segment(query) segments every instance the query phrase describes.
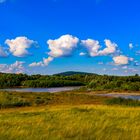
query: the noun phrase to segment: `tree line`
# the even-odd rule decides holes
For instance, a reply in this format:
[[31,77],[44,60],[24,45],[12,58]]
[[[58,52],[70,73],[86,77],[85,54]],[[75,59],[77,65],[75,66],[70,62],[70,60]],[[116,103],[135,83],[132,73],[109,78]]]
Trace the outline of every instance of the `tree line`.
[[88,89],[95,90],[122,90],[139,91],[140,89],[140,76],[137,74],[133,76],[115,76],[103,75],[89,74],[83,73],[85,74],[79,73],[81,74],[74,74],[66,76],[64,75],[58,74],[60,75],[36,75],[18,74],[12,74],[0,73],[0,88],[4,88],[21,87],[55,87],[74,86],[84,86]]

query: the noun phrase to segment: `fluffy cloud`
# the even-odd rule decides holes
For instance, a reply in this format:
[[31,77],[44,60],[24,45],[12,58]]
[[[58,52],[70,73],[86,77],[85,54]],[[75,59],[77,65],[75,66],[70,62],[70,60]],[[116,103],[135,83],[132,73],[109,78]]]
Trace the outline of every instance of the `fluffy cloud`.
[[48,40],[47,43],[49,46],[50,52],[48,54],[53,57],[60,57],[67,56],[71,55],[72,51],[76,48],[79,41],[79,40],[78,38],[71,35],[64,35],[59,38],[54,40]]
[[99,41],[94,40],[90,39],[86,39],[88,40],[84,40],[80,41],[82,42],[82,45],[86,47],[90,56],[98,56],[99,55],[98,52],[101,47],[99,44]]
[[98,54],[101,55],[107,55],[112,54],[116,52],[116,48],[118,47],[116,43],[110,42],[112,41],[105,39],[107,40],[104,40],[106,47],[105,49],[99,51]]
[[[49,57],[46,60],[45,57],[42,61],[38,62],[34,62],[28,66],[32,67],[47,66],[54,58],[61,57],[70,56],[72,54],[73,50],[77,49],[77,45],[79,41],[79,39],[78,38],[71,35],[64,35],[59,38],[54,40],[49,40],[47,41],[48,47],[50,50],[49,54],[48,52]],[[91,57],[96,56],[100,56],[112,54],[116,52],[117,44],[114,43],[109,40],[104,40],[106,48],[105,47],[102,51],[101,49],[100,51],[101,47],[98,40],[88,39],[86,40],[82,40],[81,43],[84,47],[85,46],[88,52],[88,53]],[[78,55],[83,56],[87,54],[84,52],[82,52]]]
[[25,62],[21,61],[17,61],[14,63],[9,65],[7,64],[0,64],[0,71],[6,73],[24,73],[25,71],[25,69],[23,65]]
[[23,57],[29,54],[28,49],[32,47],[32,46],[36,46],[37,44],[37,42],[29,39],[26,37],[18,37],[16,38],[11,40],[7,39],[5,42],[9,47],[9,51],[15,56],[19,57]]
[[47,43],[49,46],[48,46],[50,50],[49,54],[48,52],[49,57],[47,58],[43,58],[43,60],[39,62],[34,62],[29,65],[31,67],[45,66],[49,66],[47,65],[52,61],[53,61],[54,58],[68,56],[72,54],[73,50],[75,50],[79,41],[79,39],[78,38],[71,35],[64,35],[59,38],[54,40],[48,40]]
[[[33,67],[48,66],[48,64],[56,58],[61,57],[69,56],[72,55],[73,51],[79,48],[77,46],[80,41],[78,38],[68,34],[66,35],[64,35],[57,39],[51,40],[51,39],[47,41],[48,47],[50,51],[48,53],[48,58],[43,58],[43,60],[38,62],[34,62],[30,64],[29,63],[29,67]],[[85,40],[81,40],[81,43],[84,47],[85,53],[84,51],[78,54],[81,56],[87,55],[87,54],[92,57],[99,56],[104,56],[111,55],[113,58],[114,63],[117,65],[125,65],[129,64],[130,61],[134,61],[134,58],[130,58],[126,56],[120,54],[117,49],[118,45],[110,40],[109,39],[105,39],[104,41],[105,45],[105,48],[101,49],[102,48],[98,40],[89,39]],[[23,57],[29,54],[29,48],[30,48],[37,45],[37,42],[29,39],[28,38],[23,36],[24,37],[18,37],[14,39],[10,40],[8,38],[5,42],[9,47],[9,52],[11,52],[14,56],[19,57]],[[13,64],[9,65],[5,64],[1,64],[0,67],[0,71],[14,72],[14,73],[22,71],[24,71],[23,62],[19,61],[17,61]],[[6,56],[7,54],[1,46],[0,49],[0,56]],[[130,46],[132,49],[133,44],[129,44],[129,48]],[[115,56],[110,54],[114,54],[119,56]],[[104,63],[100,63],[98,64],[102,64]]]
[[52,61],[53,61],[54,58],[53,57],[49,57],[47,58],[43,58],[43,61],[38,62],[34,62],[29,65],[31,67],[45,66],[49,66],[47,65]]
[[1,48],[0,46],[0,57],[7,57],[8,54],[7,53],[2,46]]
[[113,60],[116,65],[125,65],[129,64],[129,57],[122,55],[114,57],[113,56]]
[[79,39],[75,37],[74,37],[71,35],[64,35],[59,38],[54,40],[48,40],[47,43],[49,46],[48,46],[50,50],[49,54],[48,52],[49,57],[47,58],[43,58],[43,60],[39,62],[34,62],[29,65],[31,67],[45,66],[49,66],[47,65],[52,61],[53,61],[54,58],[67,56],[71,55],[74,49],[76,49],[77,45],[79,41]]
[[117,45],[118,44],[113,43],[109,40],[105,39],[107,40],[104,40],[106,46],[107,47],[102,50],[100,50],[101,46],[100,47],[99,41],[91,39],[86,39],[88,40],[83,40],[81,41],[83,46],[85,46],[88,51],[88,52],[91,57],[98,56],[102,56],[112,54],[116,52],[117,50],[116,51]]

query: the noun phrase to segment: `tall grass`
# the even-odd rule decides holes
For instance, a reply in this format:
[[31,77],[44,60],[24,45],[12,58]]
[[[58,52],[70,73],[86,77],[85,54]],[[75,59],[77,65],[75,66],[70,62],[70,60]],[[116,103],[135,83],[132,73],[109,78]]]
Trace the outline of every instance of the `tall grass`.
[[[1,106],[0,115],[0,140],[139,140],[140,136],[140,109],[138,101],[129,100],[118,98],[113,99],[109,97],[98,96],[94,95],[86,94],[80,92],[72,91],[71,92],[49,93],[28,93],[6,92],[0,92],[0,108]],[[111,106],[113,105],[120,105],[118,106]]]
[[72,106],[60,106],[42,107],[24,108],[18,109],[2,110],[0,113],[0,140],[68,140],[125,140],[139,140],[140,136],[140,108],[113,107],[109,106],[97,105],[80,105]]

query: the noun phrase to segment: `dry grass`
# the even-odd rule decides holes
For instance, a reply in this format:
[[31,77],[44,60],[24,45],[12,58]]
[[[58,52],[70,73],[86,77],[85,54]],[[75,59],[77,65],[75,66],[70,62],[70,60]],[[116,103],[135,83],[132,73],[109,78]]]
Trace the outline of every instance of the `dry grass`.
[[0,115],[0,140],[68,140],[66,139],[73,140],[122,140],[120,139],[127,140],[139,140],[140,136],[140,108],[116,107],[107,106],[103,105],[68,105],[62,106],[35,107],[30,107],[15,109],[9,109],[1,110]]

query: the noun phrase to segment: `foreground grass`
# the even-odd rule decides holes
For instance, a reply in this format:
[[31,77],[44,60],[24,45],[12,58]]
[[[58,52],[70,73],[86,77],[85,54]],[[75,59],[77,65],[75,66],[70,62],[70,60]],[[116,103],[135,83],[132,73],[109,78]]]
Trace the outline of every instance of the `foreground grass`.
[[7,109],[1,110],[0,115],[0,140],[68,140],[66,139],[73,140],[122,140],[120,139],[127,140],[139,140],[140,136],[140,108],[116,107],[107,106],[103,105],[74,105],[76,106],[68,105],[63,106],[55,106],[37,107],[33,107],[13,109]]
[[[70,91],[72,92],[50,93],[32,93],[4,92],[0,92],[0,140],[123,140],[139,140],[140,136],[140,105],[138,101],[126,100],[118,98],[114,98],[99,96],[92,94]],[[105,104],[109,104],[108,106]]]

